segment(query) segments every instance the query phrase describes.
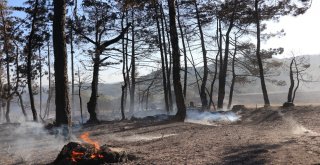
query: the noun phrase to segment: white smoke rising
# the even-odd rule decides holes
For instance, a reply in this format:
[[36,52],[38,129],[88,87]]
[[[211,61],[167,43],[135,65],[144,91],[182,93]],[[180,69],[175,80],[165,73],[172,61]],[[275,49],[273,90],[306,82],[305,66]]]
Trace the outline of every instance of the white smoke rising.
[[197,110],[189,110],[188,109],[187,114],[185,121],[186,122],[201,124],[208,125],[217,125],[214,123],[219,122],[234,122],[240,120],[241,116],[238,115],[233,112],[217,111],[219,112],[211,112],[203,111],[205,112],[200,112]]
[[29,164],[38,163],[44,161],[41,155],[45,154],[54,157],[58,154],[61,149],[66,142],[62,136],[54,135],[49,134],[43,127],[43,124],[39,123],[31,122],[25,122],[18,124],[3,124],[0,126],[2,131],[0,133],[0,142],[1,150],[7,154],[10,155],[9,158],[13,165],[21,162],[24,164]]

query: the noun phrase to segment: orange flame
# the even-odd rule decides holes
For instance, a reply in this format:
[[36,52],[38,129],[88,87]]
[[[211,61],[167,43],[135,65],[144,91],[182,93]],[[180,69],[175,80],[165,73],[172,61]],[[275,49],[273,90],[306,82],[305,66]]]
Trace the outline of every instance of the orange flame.
[[80,134],[80,138],[85,142],[91,144],[95,146],[95,149],[99,150],[100,148],[99,143],[90,139],[89,137],[89,133],[88,132],[84,132],[81,136]]
[[[99,159],[104,158],[104,156],[100,154],[97,153],[98,150],[100,150],[100,147],[98,142],[94,141],[89,138],[89,134],[88,132],[84,132],[80,137],[84,142],[91,144],[95,147],[95,151],[94,151],[95,153],[90,154],[92,155],[87,155],[92,159],[97,159],[95,158]],[[82,152],[72,151],[71,156],[72,156],[71,159],[73,162],[77,162],[78,160],[82,159],[83,155],[84,157],[86,153],[84,152]]]
[[89,157],[92,159],[97,158],[103,158],[104,156],[100,154],[93,154]]
[[84,155],[84,153],[80,152],[72,151],[72,153],[71,157],[72,155],[71,159],[73,162],[77,162],[75,161],[80,158],[80,157]]

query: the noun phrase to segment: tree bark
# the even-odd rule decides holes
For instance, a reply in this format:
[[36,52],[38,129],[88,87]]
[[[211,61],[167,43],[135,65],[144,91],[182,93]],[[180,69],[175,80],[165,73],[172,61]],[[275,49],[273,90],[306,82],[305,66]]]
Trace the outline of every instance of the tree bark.
[[40,102],[39,106],[40,104],[39,109],[40,113],[39,115],[41,119],[42,114],[41,116],[42,110],[42,75],[43,77],[42,72],[42,64],[41,53],[41,49],[39,46],[38,50],[39,54],[39,66],[40,64],[39,69],[40,79],[39,94],[39,98]]
[[70,127],[71,122],[71,118],[69,101],[68,88],[68,84],[67,61],[67,54],[65,36],[65,27],[64,29],[65,24],[66,2],[65,0],[58,1],[54,1],[54,8],[53,31],[53,37],[54,55],[55,59],[54,63],[55,75],[55,85],[56,93],[55,97],[56,109],[56,126],[65,125],[69,125]]
[[202,109],[206,109],[208,106],[208,102],[206,92],[206,86],[208,75],[207,57],[207,52],[205,46],[203,33],[200,20],[199,12],[198,8],[197,1],[194,1],[196,11],[197,23],[199,30],[199,32],[201,44],[203,59],[203,74],[201,87],[200,92],[200,96],[202,105]]
[[[71,91],[72,103],[71,110],[74,117],[75,114],[75,110],[74,106],[75,102],[74,95],[75,97],[74,81],[74,54],[73,39],[74,41],[73,36],[73,28],[71,27],[70,30],[70,48],[71,54],[70,52],[71,58],[70,56],[71,62],[71,84],[72,89]],[[72,20],[71,25],[72,26],[73,26],[73,22]]]
[[[127,54],[126,49],[127,43],[126,45],[125,40],[126,39],[122,38],[122,64],[123,62],[122,71],[123,81],[124,83],[121,88],[122,89],[121,100],[121,120],[125,120],[125,111],[126,105],[127,99],[126,101],[127,91],[128,87],[127,86],[126,67],[127,63]],[[123,30],[124,26],[124,19],[126,15],[127,12],[123,12],[122,14],[123,14],[121,22],[121,27]]]
[[235,35],[235,40],[234,51],[232,61],[232,77],[230,89],[229,94],[229,100],[227,108],[230,109],[232,104],[233,94],[235,81],[236,77],[235,70],[235,59],[237,51],[237,38]]
[[9,117],[10,110],[11,94],[11,90],[10,73],[10,60],[9,50],[9,46],[8,39],[9,41],[7,34],[7,21],[5,19],[4,13],[2,9],[1,12],[1,17],[3,25],[3,30],[2,28],[4,44],[3,46],[4,52],[6,56],[6,70],[7,86],[7,90],[5,96],[6,94],[6,112],[5,114],[7,123],[10,123],[10,115]]
[[99,69],[100,53],[97,51],[95,56],[93,70],[93,74],[91,86],[91,94],[89,102],[87,104],[87,108],[90,115],[89,120],[86,122],[89,123],[95,123],[99,122],[98,117],[97,119],[96,109],[98,93],[98,85]]
[[135,107],[135,78],[136,74],[135,57],[135,34],[134,27],[135,29],[134,20],[134,10],[133,8],[131,13],[132,15],[132,27],[131,25],[132,33],[132,45],[131,50],[132,48],[131,65],[132,68],[131,73],[131,82],[130,99],[130,111],[131,115],[133,115]]
[[256,52],[257,60],[259,68],[259,72],[261,84],[261,86],[263,94],[264,102],[264,106],[270,106],[270,102],[268,96],[267,90],[264,77],[264,71],[261,57],[260,50],[261,43],[260,38],[261,33],[260,24],[260,20],[259,5],[258,7],[259,0],[255,0],[255,15],[256,19],[257,37],[257,48]]
[[20,93],[16,93],[19,99],[19,103],[21,107],[22,112],[26,120],[27,120],[27,114],[24,107],[22,95]]
[[49,117],[50,109],[51,100],[53,91],[52,92],[51,72],[51,67],[50,52],[50,44],[48,40],[47,45],[47,50],[48,66],[48,89],[49,87],[48,91],[48,95],[46,104],[46,108],[45,113],[43,118]]
[[36,110],[34,102],[34,99],[32,87],[32,68],[31,64],[33,53],[32,46],[33,48],[33,41],[35,33],[35,24],[37,17],[37,13],[39,1],[37,0],[35,2],[35,4],[34,11],[32,15],[32,21],[30,34],[28,38],[27,49],[27,80],[30,103],[34,121],[38,121],[37,111]]
[[187,55],[185,41],[184,35],[181,22],[180,17],[180,13],[179,6],[177,3],[177,12],[178,16],[177,14],[178,19],[177,17],[178,25],[180,30],[180,34],[182,42],[184,57],[184,83],[183,90],[184,98],[186,98],[187,86],[187,75],[188,71],[187,60]]
[[[185,29],[185,34],[187,39],[186,40],[188,48],[189,54],[190,52],[191,60],[189,59],[190,62],[193,68],[196,80],[198,92],[200,96],[200,88],[199,79],[201,79],[201,78],[197,70],[196,65],[194,61],[193,55],[192,52],[190,45],[189,39],[187,38],[187,34]],[[200,78],[197,77],[199,76]]]
[[[210,93],[209,95],[211,102],[210,100],[209,107],[213,106],[214,110],[216,110],[215,105],[212,98],[213,98],[213,90],[217,75],[218,71],[218,64],[219,58],[222,53],[222,34],[220,33],[221,31],[221,24],[219,19],[217,18],[216,34],[217,38],[216,40],[218,47],[218,52],[215,58],[215,70],[213,79],[211,83]],[[221,58],[222,60],[222,57]]]
[[287,102],[290,102],[288,103],[292,102],[292,97],[294,85],[294,81],[292,68],[293,66],[294,58],[293,58],[290,64],[289,70],[290,69],[289,73],[290,81],[290,85],[288,93]]
[[177,31],[176,22],[176,21],[175,0],[168,0],[169,10],[170,31],[170,37],[172,46],[173,74],[173,82],[176,100],[177,109],[177,113],[175,116],[176,120],[180,121],[184,121],[184,120],[186,116],[186,107],[185,105],[181,83],[180,76],[180,68],[181,70],[180,61],[179,44]]
[[234,25],[234,16],[235,12],[233,12],[232,18],[231,18],[228,29],[226,33],[226,36],[224,58],[222,62],[222,55],[220,55],[220,65],[221,63],[219,74],[219,84],[218,101],[218,109],[222,109],[223,108],[223,104],[225,96],[225,89],[227,73],[228,63],[229,52],[230,38],[230,33]]
[[300,85],[299,72],[299,71],[296,60],[295,59],[294,57],[294,62],[296,70],[296,74],[297,84],[293,92],[292,101],[293,102],[294,102],[296,95],[297,89],[298,89]]
[[20,74],[19,65],[19,49],[17,44],[15,42],[16,48],[16,55],[15,59],[16,71],[16,84],[13,95],[14,93],[18,96],[19,100],[19,103],[21,107],[22,112],[25,118],[26,121],[27,119],[27,114],[25,110],[25,108],[23,102],[22,93],[19,93],[18,89],[19,87],[20,77],[19,72]]
[[[167,110],[172,111],[173,109],[173,102],[171,86],[171,60],[172,58],[170,41],[169,32],[167,27],[167,23],[165,17],[162,5],[160,5],[160,11],[162,16],[161,18],[161,22],[163,43],[165,55],[164,57],[165,57],[166,70],[167,80],[168,100],[169,98],[169,109]],[[166,30],[166,34],[168,42],[168,48],[167,50],[166,43],[165,32]],[[169,61],[168,59],[169,57]]]
[[167,83],[166,70],[164,54],[163,49],[163,45],[161,45],[166,43],[162,43],[161,30],[159,21],[159,17],[161,17],[161,15],[158,11],[159,2],[155,6],[156,17],[156,21],[158,34],[158,39],[160,51],[161,61],[162,72],[163,88],[164,92],[164,96],[166,111],[169,111],[170,109],[169,105]]
[[79,66],[78,69],[78,90],[79,104],[80,110],[81,122],[83,125],[83,114],[82,101],[82,97],[81,92],[82,84],[81,80]]

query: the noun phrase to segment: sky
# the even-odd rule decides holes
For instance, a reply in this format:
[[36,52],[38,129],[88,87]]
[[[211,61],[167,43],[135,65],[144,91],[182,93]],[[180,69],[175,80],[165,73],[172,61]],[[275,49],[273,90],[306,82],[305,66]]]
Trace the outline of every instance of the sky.
[[282,17],[278,23],[270,22],[267,27],[269,30],[278,31],[284,29],[286,34],[284,37],[271,39],[263,44],[264,48],[271,47],[284,47],[285,50],[283,54],[277,57],[291,57],[293,52],[296,55],[320,55],[320,41],[319,43],[320,35],[320,0],[313,0],[311,8],[304,14],[296,17],[288,16]]
[[[304,14],[296,17],[288,16],[282,17],[279,22],[268,22],[267,27],[269,31],[279,31],[284,28],[286,35],[280,38],[276,37],[262,43],[262,49],[272,48],[283,47],[285,52],[281,55],[276,56],[276,58],[284,58],[291,57],[292,54],[299,55],[320,55],[320,46],[319,42],[320,38],[320,0],[313,0],[311,8]],[[107,71],[101,72],[101,77],[108,77],[108,79],[104,79],[104,83],[112,83],[122,81],[121,70],[119,69],[108,69]],[[8,0],[8,5],[20,5],[24,1],[18,0]],[[116,68],[121,68],[121,66],[116,66]]]

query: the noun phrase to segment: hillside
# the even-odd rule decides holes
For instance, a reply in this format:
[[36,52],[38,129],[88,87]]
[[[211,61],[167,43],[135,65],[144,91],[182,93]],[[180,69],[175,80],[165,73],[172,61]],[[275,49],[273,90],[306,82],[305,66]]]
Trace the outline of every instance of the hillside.
[[[288,66],[291,60],[287,58],[281,59],[274,58],[270,60],[276,61],[282,63],[282,66],[274,70],[271,74],[267,74],[266,79],[266,83],[271,102],[275,104],[280,104],[284,102],[286,98],[286,94],[288,90],[290,84],[289,77],[289,71]],[[301,82],[298,92],[296,101],[302,104],[305,103],[314,103],[320,96],[320,76],[318,73],[320,69],[320,65],[318,63],[320,60],[320,55],[315,55],[311,56],[302,56],[310,62],[310,68],[307,69],[306,75],[308,82]],[[263,104],[262,100],[260,82],[258,78],[251,78],[252,82],[244,84],[236,83],[235,88],[235,94],[234,103],[239,104],[251,104],[253,105],[258,104]],[[199,100],[196,82],[196,77],[193,68],[189,67],[188,70],[188,93],[186,98],[187,102],[191,101],[199,103]],[[120,82],[116,84],[100,84],[101,93],[109,96],[116,97],[120,97],[121,92],[121,88]],[[160,102],[156,100],[162,98],[162,92],[159,93],[159,89],[161,89],[161,75],[157,72],[153,72],[143,77],[142,79],[150,79],[154,78],[157,73],[159,76],[156,81],[154,91],[151,90],[155,102]],[[142,90],[146,89],[150,82],[147,82],[140,84],[139,89]],[[229,87],[231,78],[228,76],[226,91],[227,96],[226,99],[227,99],[229,91]],[[216,80],[215,87],[215,94],[218,87],[218,80]],[[280,86],[276,84],[280,81],[286,82]],[[202,67],[197,67],[197,69],[201,75]],[[214,65],[210,65],[209,69],[213,71]],[[207,86],[209,89],[211,79],[209,75],[209,82]]]

